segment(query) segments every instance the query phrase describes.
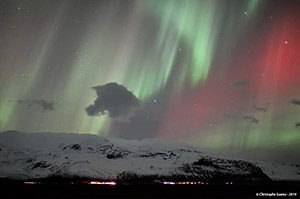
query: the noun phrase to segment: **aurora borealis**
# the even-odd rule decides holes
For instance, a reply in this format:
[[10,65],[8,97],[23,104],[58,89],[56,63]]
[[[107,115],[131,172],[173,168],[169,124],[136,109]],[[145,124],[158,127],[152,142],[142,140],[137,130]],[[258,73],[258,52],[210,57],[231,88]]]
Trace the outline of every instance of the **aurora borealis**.
[[[296,124],[300,122],[300,2],[296,0],[114,0],[19,0],[0,0],[0,131],[13,129],[31,132],[71,132],[96,134],[133,139],[156,138],[184,141],[198,146],[271,159],[281,158],[293,161],[298,157],[300,146],[300,129]],[[140,102],[140,106],[127,121],[120,121],[105,115],[91,117],[87,115],[84,109],[98,97],[92,87],[114,82],[125,87],[135,95]],[[21,101],[53,101],[54,111],[42,111],[36,106],[25,106],[16,102]]]

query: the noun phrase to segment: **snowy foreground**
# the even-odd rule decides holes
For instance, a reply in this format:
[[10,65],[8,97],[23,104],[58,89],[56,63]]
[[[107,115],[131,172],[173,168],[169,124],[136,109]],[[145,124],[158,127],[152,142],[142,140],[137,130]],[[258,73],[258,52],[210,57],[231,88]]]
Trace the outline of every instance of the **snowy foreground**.
[[23,133],[15,131],[0,132],[0,178],[5,179],[12,179],[29,180],[59,177],[70,179],[78,179],[112,181],[142,183],[160,183],[168,181],[195,181],[221,183],[228,182],[269,182],[273,180],[278,181],[300,181],[300,170],[299,165],[291,165],[278,163],[256,162],[247,161],[232,157],[205,151],[183,144],[163,141],[156,139],[147,139],[140,141],[127,140],[112,138],[104,138],[94,135],[90,135],[59,133]]

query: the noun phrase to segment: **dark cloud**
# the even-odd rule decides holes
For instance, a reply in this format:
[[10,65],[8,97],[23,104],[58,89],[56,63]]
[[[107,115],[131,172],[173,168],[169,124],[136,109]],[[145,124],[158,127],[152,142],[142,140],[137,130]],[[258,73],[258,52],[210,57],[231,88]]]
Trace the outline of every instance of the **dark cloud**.
[[269,107],[271,103],[269,101],[265,107],[260,107],[256,105],[254,105],[255,112],[256,111],[265,113],[269,111]]
[[259,107],[255,105],[254,107],[255,111],[261,112],[265,113],[266,112],[269,110],[268,107]]
[[235,87],[243,86],[247,86],[248,85],[248,81],[246,80],[240,80],[233,82],[227,90],[230,90]]
[[86,113],[90,116],[98,116],[102,115],[107,114],[112,118],[124,117],[127,118],[132,114],[135,108],[139,106],[140,102],[139,101],[133,93],[127,90],[127,88],[123,86],[116,83],[108,83],[106,84],[101,86],[91,87],[96,91],[97,97],[93,104],[85,108]]
[[[42,110],[43,111],[54,111],[54,102],[52,100],[49,102],[45,100],[41,99],[42,100],[18,100],[17,103],[20,104],[25,105],[29,107],[36,106],[40,107]],[[8,102],[12,102],[11,100]]]
[[300,107],[300,100],[295,99],[291,101],[292,104],[299,105]]
[[232,83],[232,87],[245,86],[246,86],[248,85],[248,81],[246,80],[240,80]]
[[255,124],[259,124],[259,122],[260,120],[255,118],[251,116],[244,116],[243,119],[245,120],[249,120],[251,124],[252,123]]

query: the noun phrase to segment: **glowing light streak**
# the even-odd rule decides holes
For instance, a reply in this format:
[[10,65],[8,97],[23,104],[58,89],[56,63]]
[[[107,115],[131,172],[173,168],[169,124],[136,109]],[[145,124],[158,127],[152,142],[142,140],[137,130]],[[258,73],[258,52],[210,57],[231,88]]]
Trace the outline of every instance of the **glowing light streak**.
[[116,182],[111,182],[113,181],[109,182],[103,182],[95,181],[91,181],[90,184],[104,185],[114,185],[112,186],[116,185]]

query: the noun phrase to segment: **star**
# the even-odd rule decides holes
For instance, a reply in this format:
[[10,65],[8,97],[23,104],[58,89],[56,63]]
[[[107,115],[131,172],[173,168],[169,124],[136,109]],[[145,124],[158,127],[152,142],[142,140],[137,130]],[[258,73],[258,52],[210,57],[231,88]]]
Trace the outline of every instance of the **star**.
[[288,44],[288,41],[287,40],[283,43]]

